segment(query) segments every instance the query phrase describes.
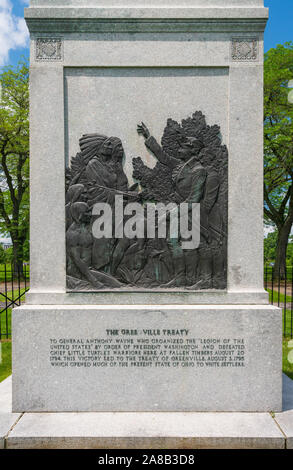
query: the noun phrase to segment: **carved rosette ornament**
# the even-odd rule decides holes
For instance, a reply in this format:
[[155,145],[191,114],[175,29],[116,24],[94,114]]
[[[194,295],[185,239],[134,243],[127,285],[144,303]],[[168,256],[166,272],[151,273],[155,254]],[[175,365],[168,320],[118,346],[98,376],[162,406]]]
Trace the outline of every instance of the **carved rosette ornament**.
[[253,61],[257,60],[258,54],[258,42],[257,38],[232,38],[232,61]]
[[36,41],[36,60],[43,61],[58,61],[62,60],[62,42],[61,38],[38,38]]

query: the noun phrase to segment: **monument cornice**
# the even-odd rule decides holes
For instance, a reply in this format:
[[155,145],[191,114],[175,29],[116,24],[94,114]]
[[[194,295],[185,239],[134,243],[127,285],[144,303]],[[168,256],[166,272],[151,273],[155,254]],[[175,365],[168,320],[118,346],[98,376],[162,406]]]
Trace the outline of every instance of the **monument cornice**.
[[268,9],[264,8],[142,8],[138,9],[132,8],[29,8],[25,10],[25,18],[29,29],[31,33],[74,33],[136,32],[165,32],[169,33],[176,32],[263,32],[268,18]]

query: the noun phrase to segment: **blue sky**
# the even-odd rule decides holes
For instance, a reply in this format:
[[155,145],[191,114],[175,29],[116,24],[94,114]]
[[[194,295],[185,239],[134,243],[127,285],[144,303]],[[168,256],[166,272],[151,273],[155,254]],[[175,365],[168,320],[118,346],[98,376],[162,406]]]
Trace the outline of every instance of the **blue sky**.
[[[28,46],[29,42],[27,29],[23,20],[23,10],[30,0],[0,0],[0,66],[10,64],[15,65],[18,61],[22,54],[28,56]],[[265,0],[265,6],[270,7],[270,19],[265,34],[265,51],[279,44],[293,39],[293,0]]]
[[293,0],[264,0],[265,6],[270,8],[270,16],[265,33],[265,52],[271,48],[288,41],[293,41]]

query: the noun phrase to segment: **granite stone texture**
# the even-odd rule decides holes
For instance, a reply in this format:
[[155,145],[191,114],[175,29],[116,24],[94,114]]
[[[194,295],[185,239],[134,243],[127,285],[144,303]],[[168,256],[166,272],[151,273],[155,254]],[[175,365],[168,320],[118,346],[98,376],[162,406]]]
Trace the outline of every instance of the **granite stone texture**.
[[[267,305],[268,296],[263,287],[263,196],[262,192],[263,170],[263,34],[268,15],[262,0],[150,0],[147,5],[140,0],[52,0],[33,0],[25,15],[31,35],[30,84],[31,226],[31,291],[26,297],[27,305],[13,311],[13,411],[132,412],[241,411],[276,412],[281,410],[281,310]],[[97,132],[120,137],[126,152],[125,168],[130,183],[132,174],[131,157],[141,155],[150,166],[154,161],[146,152],[136,133],[136,124],[143,120],[158,139],[168,118],[181,119],[198,109],[204,113],[209,124],[218,124],[229,153],[228,289],[220,292],[143,291],[106,291],[88,294],[66,292],[65,201],[65,165],[77,150],[78,139],[85,133]],[[254,430],[252,417],[239,415],[228,426],[226,436],[232,436],[222,445],[281,446],[285,443],[264,414]],[[130,432],[131,442],[138,446],[152,443],[152,431],[161,436],[159,428],[170,430],[162,445],[179,445],[171,424],[165,428],[160,418],[150,416],[145,437],[139,431],[139,417],[135,429],[138,441]],[[184,416],[179,437],[181,444],[208,446],[188,424],[190,418]],[[24,416],[23,431],[11,433],[11,445],[25,445],[25,432],[34,416]],[[217,430],[209,430],[209,418],[197,415],[199,429],[206,427],[211,446],[219,445]],[[118,444],[112,440],[115,426],[101,442],[90,432],[88,446]],[[244,440],[240,442],[233,430],[243,425]],[[67,445],[80,446],[78,432]],[[44,427],[49,426],[50,416],[39,415]],[[159,338],[178,341],[160,344],[153,341]],[[40,430],[45,445],[52,445],[56,436],[50,442]],[[263,441],[258,426],[268,430]],[[64,423],[64,435],[68,436],[70,424]],[[142,346],[159,346],[156,357],[153,349]],[[184,419],[188,430],[184,433]]]
[[[26,305],[13,310],[14,349],[13,354],[13,411],[27,411],[280,411],[282,407],[281,398],[281,363],[282,359],[281,342],[281,310],[271,306],[159,306],[155,307],[123,306],[32,306]],[[29,337],[20,333],[24,331],[30,331]]]
[[75,449],[115,449],[119,448],[138,449],[265,449],[283,449],[285,444],[284,436],[268,413],[155,413],[150,413],[35,413],[26,413],[7,438],[7,449],[29,448],[56,449],[60,448]]
[[10,430],[16,421],[19,414],[15,413],[1,413],[0,411],[0,449],[4,449],[5,447],[5,439]]
[[288,449],[292,449],[293,451],[293,410],[292,410],[279,414],[279,412],[276,416],[276,421],[283,431],[287,438],[286,443],[287,441],[287,445],[286,448]]
[[293,380],[286,376],[283,376],[283,390],[287,391],[283,396],[283,413],[276,413],[275,418],[276,421],[282,431],[286,436],[286,449],[293,449]]
[[[267,296],[263,290],[262,220],[260,216],[262,205],[262,54],[263,48],[262,37],[259,37],[259,57],[254,63],[232,61],[231,51],[232,35],[225,34],[193,35],[185,34],[166,36],[158,35],[68,35],[64,41],[64,61],[34,61],[35,39],[32,40],[31,73],[31,168],[32,193],[31,217],[31,293],[28,300],[35,304],[51,303],[50,298],[59,296],[59,302],[83,302],[78,295],[71,299],[65,294],[65,264],[64,209],[64,161],[59,157],[65,153],[67,159],[73,154],[81,133],[99,130],[121,138],[126,149],[126,168],[131,181],[131,157],[140,153],[151,161],[135,131],[136,119],[146,121],[158,138],[169,115],[176,118],[187,115],[185,110],[202,108],[209,123],[218,122],[223,130],[223,141],[229,145],[229,181],[228,292],[223,294],[207,293],[187,294],[181,303],[247,303],[260,304],[266,302]],[[121,300],[121,294],[101,293],[92,301],[97,304],[101,303],[162,303],[142,293],[135,293],[133,299]],[[166,303],[178,302],[178,294],[164,293]],[[33,193],[42,191],[44,198],[34,198]],[[157,106],[160,93],[164,93],[165,99]],[[186,88],[193,99],[186,103]],[[118,119],[120,108],[127,119]],[[136,107],[131,106],[132,101],[136,101]],[[100,86],[104,93],[99,93]]]
[[12,396],[11,392],[12,384],[12,378],[11,376],[6,379],[0,383],[0,449],[5,449],[5,439],[9,432],[20,417],[22,415],[18,413],[12,413]]
[[30,32],[42,34],[57,32],[64,33],[99,33],[106,32],[110,33],[161,32],[177,33],[188,32],[198,33],[202,31],[209,32],[226,31],[243,33],[247,31],[256,31],[263,32],[268,18],[268,8],[231,8],[215,7],[211,8],[195,7],[118,7],[107,8],[102,6],[97,8],[85,7],[71,7],[33,8],[25,9],[25,16]]
[[[155,413],[26,413],[21,416],[17,414],[15,420],[9,429],[11,421],[7,420],[8,424],[4,431],[5,439],[0,444],[7,449],[82,448],[166,448],[190,449],[205,448],[231,449],[236,448],[290,449],[292,435],[291,431],[293,419],[292,413],[293,407],[293,381],[283,374],[283,411],[274,415],[270,413]],[[11,376],[0,384],[0,416],[11,414]]]
[[222,0],[178,0],[174,2],[167,0],[150,0],[146,2],[142,0],[110,0],[105,1],[83,0],[61,2],[57,0],[49,3],[45,0],[35,1],[30,8],[25,9],[25,16],[30,32],[43,34],[56,32],[71,33],[81,32],[85,33],[110,32],[122,32],[126,33],[145,32],[190,32],[197,33],[201,31],[209,32],[214,31],[263,31],[268,17],[268,9],[263,7],[263,0],[232,0],[228,1]]
[[[268,13],[260,0],[202,1],[151,1],[145,9],[136,1],[88,2],[82,1],[49,2],[36,0],[25,12],[30,29],[32,20],[37,22],[31,31],[31,183],[32,190],[31,217],[31,291],[26,300],[33,304],[82,304],[86,302],[83,296],[66,294],[65,284],[64,184],[64,158],[68,161],[77,149],[78,138],[84,133],[97,131],[120,137],[126,150],[126,171],[130,182],[132,173],[131,157],[140,154],[153,163],[134,129],[140,120],[146,121],[158,139],[168,117],[179,119],[200,108],[204,112],[208,123],[221,125],[224,141],[229,147],[229,183],[228,292],[174,293],[168,292],[156,293],[134,292],[132,296],[125,292],[105,292],[88,296],[90,304],[202,304],[265,304],[268,300],[263,288],[262,220],[260,216],[262,208],[262,79],[263,33]],[[255,39],[258,56],[243,63],[234,60],[232,46],[236,36],[238,41]],[[42,41],[61,41],[63,54],[57,58],[37,60],[36,47]],[[139,32],[133,29],[129,21],[136,27],[141,19]],[[35,193],[42,193],[45,197],[33,198]],[[108,31],[103,33],[101,28],[108,24]],[[225,32],[218,31],[219,23]],[[84,30],[79,28],[84,19]],[[157,32],[147,28],[158,27]],[[203,24],[206,32],[200,32]]]
[[12,382],[12,376],[9,376],[8,378],[1,382],[0,389],[0,413],[11,413],[12,409],[12,398],[11,394]]
[[[227,292],[206,291],[196,292],[185,292],[174,289],[172,292],[164,290],[154,290],[150,291],[140,291],[132,292],[129,296],[129,290],[108,292],[103,290],[98,293],[86,292],[86,299],[87,305],[169,305],[238,305],[268,305],[268,293],[263,290],[248,292],[239,291]],[[27,302],[32,305],[44,304],[45,305],[83,305],[84,299],[84,293],[70,293],[50,291],[41,289],[31,289],[26,295]]]
[[[170,32],[167,36],[159,33],[129,33],[103,34],[82,34],[72,33],[63,40],[64,48],[63,67],[95,67],[97,75],[100,67],[115,67],[120,63],[122,70],[117,70],[117,78],[124,67],[160,67],[161,74],[171,72],[167,68],[177,68],[177,77],[180,72],[180,67],[188,67],[194,69],[195,76],[199,71],[196,67],[204,68],[202,74],[229,73],[228,67],[236,65],[232,59],[232,46],[234,37],[241,39],[258,37],[258,54],[256,64],[262,64],[262,57],[263,45],[261,35],[253,33],[240,34],[228,32],[222,32],[204,33],[200,32],[196,34],[188,32],[175,33]],[[207,83],[206,97],[209,102],[209,84]],[[99,56],[99,68],[95,62]],[[32,39],[33,43],[38,36],[34,35]],[[32,62],[35,56],[32,52]],[[222,70],[225,66],[228,70]]]
[[[263,6],[263,0],[174,0],[148,0],[147,6],[164,6],[168,7],[173,6],[181,6],[188,7],[186,6],[201,7],[235,7],[239,6],[244,7],[251,6],[255,7],[255,6],[259,7]],[[116,6],[146,6],[146,0],[31,0],[30,5],[33,6],[44,6],[48,7],[59,6],[105,6],[109,7]]]
[[[31,20],[39,20],[44,23],[53,19],[71,21],[77,19],[81,21],[84,19],[117,19],[118,23],[121,20],[141,20],[146,19],[167,21],[165,20],[180,19],[184,25],[184,20],[196,20],[200,19],[204,20],[208,19],[211,20],[216,19],[230,22],[232,20],[257,20],[266,19],[268,15],[268,9],[255,7],[247,8],[238,6],[233,8],[213,7],[208,8],[203,6],[195,7],[174,6],[166,8],[165,6],[139,7],[139,5],[130,7],[124,6],[120,6],[109,8],[104,5],[98,6],[92,7],[85,7],[71,6],[73,7],[27,8],[25,11],[25,18],[32,24]],[[57,23],[54,28],[59,28]]]

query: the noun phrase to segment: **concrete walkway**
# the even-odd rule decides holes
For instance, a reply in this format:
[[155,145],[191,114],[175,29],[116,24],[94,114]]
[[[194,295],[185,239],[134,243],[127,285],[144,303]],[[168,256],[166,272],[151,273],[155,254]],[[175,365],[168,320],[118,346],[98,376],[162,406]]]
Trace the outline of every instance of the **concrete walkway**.
[[106,449],[124,448],[135,449],[151,448],[166,449],[198,449],[207,448],[230,449],[236,448],[241,449],[249,448],[268,449],[293,449],[293,381],[284,375],[283,384],[283,412],[274,415],[269,413],[183,413],[179,412],[149,413],[28,413],[19,414],[11,412],[11,376],[0,384],[0,448],[17,449],[39,448],[54,449],[61,448]]

